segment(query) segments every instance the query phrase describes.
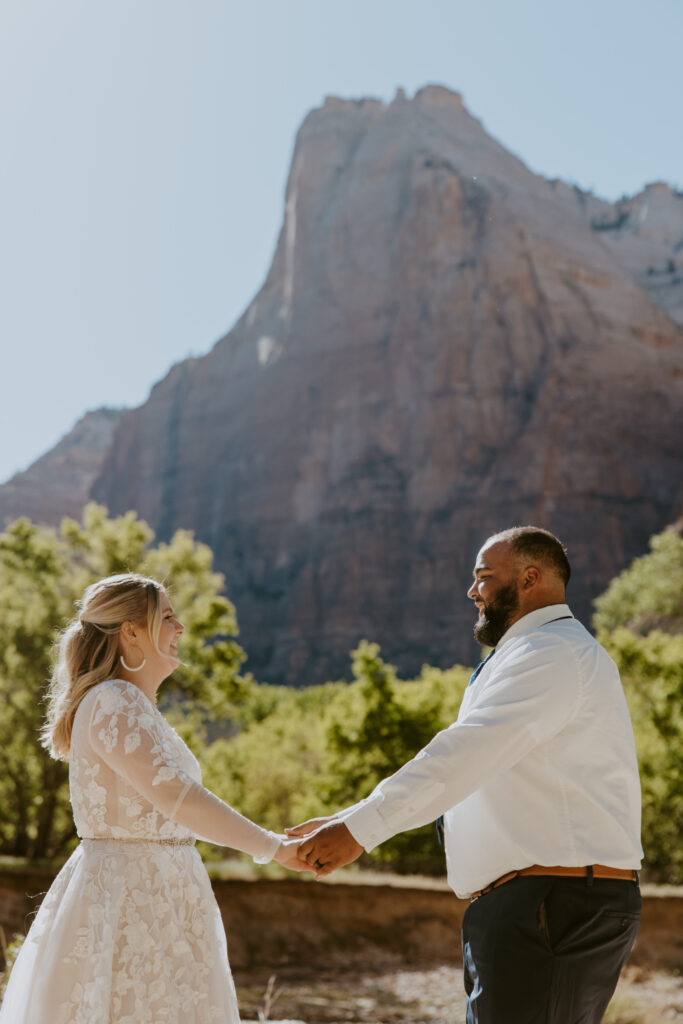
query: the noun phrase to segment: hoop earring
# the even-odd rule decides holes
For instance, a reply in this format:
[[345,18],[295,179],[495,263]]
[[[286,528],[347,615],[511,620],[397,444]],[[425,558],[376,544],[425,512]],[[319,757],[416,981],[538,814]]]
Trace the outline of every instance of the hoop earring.
[[145,666],[146,662],[146,658],[143,658],[142,662],[138,667],[134,668],[130,667],[126,662],[122,653],[120,656],[120,660],[123,666],[127,671],[132,672],[137,672],[141,670]]

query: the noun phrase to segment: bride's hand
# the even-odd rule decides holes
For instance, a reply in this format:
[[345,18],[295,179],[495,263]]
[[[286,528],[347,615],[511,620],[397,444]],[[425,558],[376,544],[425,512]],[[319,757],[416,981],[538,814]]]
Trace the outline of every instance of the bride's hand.
[[288,837],[296,837],[303,838],[314,832],[319,828],[331,821],[335,819],[335,815],[327,817],[323,817],[311,819],[297,826],[285,828],[285,832]]
[[305,861],[299,857],[297,851],[300,844],[300,839],[283,836],[279,846],[273,858],[283,866],[291,870],[298,871],[314,871],[314,869]]

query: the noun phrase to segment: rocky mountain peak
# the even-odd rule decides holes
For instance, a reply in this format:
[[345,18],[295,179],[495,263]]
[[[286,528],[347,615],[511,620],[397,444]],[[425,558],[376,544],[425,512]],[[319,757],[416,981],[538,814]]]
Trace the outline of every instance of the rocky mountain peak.
[[0,525],[23,515],[39,522],[57,522],[65,515],[77,516],[89,499],[92,486],[100,472],[105,455],[112,441],[115,429],[124,410],[103,407],[86,413],[58,443],[26,470],[18,473],[0,487]]
[[[472,609],[465,595],[473,557],[485,536],[514,523],[533,522],[553,530],[567,543],[574,570],[569,601],[586,622],[592,597],[662,528],[682,513],[680,415],[683,404],[683,335],[675,320],[677,286],[657,289],[650,267],[678,244],[637,230],[638,196],[617,226],[624,208],[538,176],[485,132],[454,92],[430,85],[411,99],[399,95],[392,101],[330,99],[307,116],[298,132],[286,192],[282,229],[265,283],[233,329],[204,357],[180,363],[154,388],[146,404],[121,416],[89,494],[119,512],[134,507],[164,539],[178,526],[190,527],[213,548],[238,611],[244,644],[257,678],[301,685],[339,676],[348,669],[348,652],[363,636],[376,640],[403,672],[475,658]],[[659,224],[658,204],[678,202],[657,185],[642,224]]]
[[[452,112],[456,109],[465,111],[464,101],[462,95],[458,92],[438,84],[430,84],[418,90],[415,95],[415,102],[421,104],[446,107]],[[473,116],[466,111],[471,118]]]

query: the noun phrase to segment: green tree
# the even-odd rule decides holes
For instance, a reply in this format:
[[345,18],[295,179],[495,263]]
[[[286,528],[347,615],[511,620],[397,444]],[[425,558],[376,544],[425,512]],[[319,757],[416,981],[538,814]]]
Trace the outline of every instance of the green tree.
[[610,632],[623,625],[633,632],[644,635],[657,627],[673,634],[683,631],[683,538],[672,528],[651,538],[649,552],[633,561],[631,565],[613,580],[605,591],[595,602],[594,627],[598,633]]
[[619,628],[603,637],[607,648],[619,666],[633,719],[639,762],[643,800],[643,824],[642,831],[647,875],[657,881],[679,884],[683,882],[683,635],[669,635],[658,629],[641,638],[626,628]]
[[153,531],[133,513],[110,519],[105,508],[92,504],[85,509],[81,523],[66,517],[58,529],[37,526],[25,518],[10,524],[0,536],[0,840],[0,852],[30,858],[54,858],[65,854],[76,842],[68,794],[68,766],[52,759],[37,741],[44,715],[46,687],[52,670],[52,649],[61,629],[75,615],[75,604],[91,581],[116,572],[137,571],[165,580],[177,613],[187,626],[183,665],[176,671],[166,690],[171,718],[196,751],[209,739],[229,729],[224,720],[238,706],[253,701],[254,681],[238,673],[245,654],[235,640],[237,630],[234,606],[222,595],[223,577],[212,570],[212,552],[186,531],[178,531],[169,543],[153,547]]
[[328,772],[329,753],[326,748],[326,721],[329,709],[339,698],[346,683],[329,683],[304,690],[259,686],[259,691],[268,693],[268,712],[245,722],[241,731],[230,739],[219,739],[206,750],[203,759],[205,784],[229,803],[263,826],[278,831],[329,809],[321,790],[321,780]]
[[[271,712],[257,721],[252,719],[236,737],[216,741],[205,754],[205,782],[219,795],[261,824],[276,830],[306,819],[335,811],[366,796],[381,779],[393,773],[423,747],[437,731],[454,721],[470,670],[456,668],[446,671],[425,667],[417,680],[398,680],[394,667],[383,662],[378,646],[363,641],[352,654],[352,682],[339,681],[297,692],[283,688],[271,696]],[[436,843],[432,825],[396,837],[365,857],[365,862],[404,871],[443,872],[443,855]]]
[[[458,714],[454,707],[446,709],[444,678],[447,674],[426,668],[420,680],[407,683],[397,679],[395,668],[382,660],[379,645],[363,641],[352,654],[352,671],[355,681],[344,704],[340,701],[331,710],[331,719],[327,729],[328,774],[324,794],[325,803],[334,807],[344,806],[363,798],[384,778],[392,774],[408,761]],[[438,845],[435,827],[431,824],[400,834],[371,853],[370,860],[377,864],[408,872],[443,872],[443,854]],[[458,706],[470,672],[456,669],[450,672],[450,696]]]
[[66,765],[51,759],[38,744],[38,733],[43,712],[41,698],[51,670],[50,655],[51,645],[71,603],[71,595],[64,579],[62,551],[51,532],[34,527],[28,520],[19,520],[0,536],[0,698],[2,709],[0,717],[0,848],[2,852],[22,856],[49,856],[66,845],[74,832],[68,799]]
[[352,673],[357,685],[351,689],[348,706],[338,705],[327,731],[328,749],[336,770],[328,785],[329,801],[334,804],[352,803],[364,796],[382,779],[394,772],[428,742],[439,729],[441,717],[439,705],[430,693],[425,693],[425,699],[418,707],[409,709],[400,701],[395,667],[382,661],[379,645],[362,641],[352,655]]
[[643,800],[643,842],[647,875],[660,882],[681,883],[683,878],[683,539],[673,529],[652,537],[649,552],[636,560],[614,580],[596,603],[595,625],[598,637],[618,664],[632,716],[640,769]]

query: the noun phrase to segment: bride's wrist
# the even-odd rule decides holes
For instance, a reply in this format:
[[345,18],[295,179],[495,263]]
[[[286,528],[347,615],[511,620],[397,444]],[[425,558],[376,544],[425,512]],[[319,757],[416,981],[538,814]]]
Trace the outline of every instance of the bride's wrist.
[[277,840],[277,845],[273,847],[266,853],[259,855],[252,855],[252,858],[256,864],[262,865],[270,862],[275,859],[282,846],[282,836],[269,830],[268,834],[272,840]]

